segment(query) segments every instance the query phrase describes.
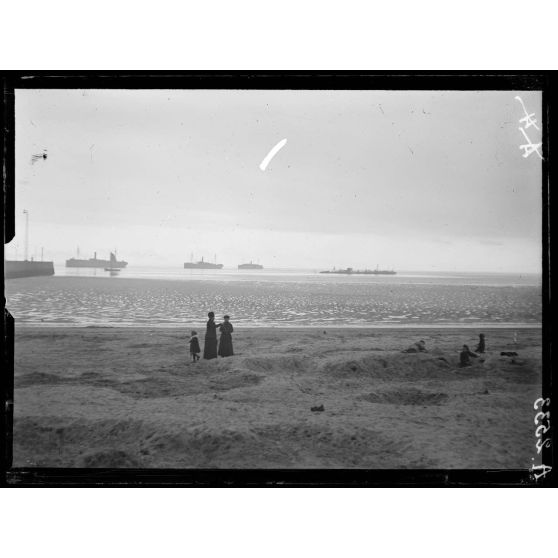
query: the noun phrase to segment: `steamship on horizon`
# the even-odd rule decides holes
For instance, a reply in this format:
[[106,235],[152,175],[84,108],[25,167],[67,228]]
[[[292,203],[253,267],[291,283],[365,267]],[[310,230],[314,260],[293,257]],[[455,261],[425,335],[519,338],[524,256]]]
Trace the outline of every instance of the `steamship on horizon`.
[[378,266],[373,270],[368,269],[362,270],[355,270],[351,267],[344,269],[340,269],[336,270],[334,267],[332,271],[320,271],[321,274],[340,274],[353,275],[351,274],[360,275],[395,275],[397,271],[391,270],[381,270]]
[[127,266],[128,262],[124,261],[119,261],[116,259],[116,255],[111,252],[109,260],[101,259],[97,259],[97,252],[94,252],[94,257],[87,259],[71,258],[65,261],[65,266],[71,268],[79,268],[77,267],[86,268],[116,268],[121,269]]
[[202,257],[201,261],[195,262],[192,261],[184,263],[184,269],[222,269],[224,264],[213,263],[204,261],[204,258]]
[[258,269],[259,270],[263,269],[263,265],[258,264],[254,264],[251,260],[250,263],[240,264],[238,265],[238,269],[247,269],[254,270]]

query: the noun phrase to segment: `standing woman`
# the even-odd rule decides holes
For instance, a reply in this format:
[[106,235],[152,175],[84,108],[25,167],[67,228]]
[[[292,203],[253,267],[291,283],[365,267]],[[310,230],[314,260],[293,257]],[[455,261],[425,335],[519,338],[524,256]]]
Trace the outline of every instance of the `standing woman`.
[[480,335],[479,333],[479,342],[475,350],[478,353],[484,353],[486,348],[485,343],[485,335],[481,333]]
[[230,317],[227,315],[224,316],[224,321],[219,327],[221,333],[219,345],[219,349],[218,354],[222,357],[232,356],[234,354],[233,351],[232,338],[233,326],[229,321]]
[[209,312],[208,315],[207,327],[205,337],[204,350],[203,359],[210,359],[217,358],[217,336],[216,329],[218,325],[215,322],[215,317],[214,312]]

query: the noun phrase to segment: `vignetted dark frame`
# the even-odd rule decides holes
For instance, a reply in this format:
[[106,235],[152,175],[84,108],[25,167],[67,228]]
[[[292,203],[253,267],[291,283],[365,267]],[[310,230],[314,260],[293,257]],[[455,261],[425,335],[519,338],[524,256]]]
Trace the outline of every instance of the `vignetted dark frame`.
[[[543,320],[542,333],[543,351],[542,398],[550,398],[550,446],[542,449],[542,462],[551,467],[556,463],[552,406],[554,399],[552,368],[553,358],[551,316],[556,305],[551,300],[551,216],[557,214],[551,203],[551,131],[555,126],[553,119],[553,96],[556,92],[556,74],[547,72],[367,72],[322,71],[318,72],[246,72],[141,72],[109,71],[81,72],[16,71],[2,73],[2,130],[0,143],[2,162],[2,209],[4,245],[12,240],[15,234],[15,89],[214,89],[371,90],[459,90],[463,91],[528,90],[542,91],[543,123],[542,200],[542,280]],[[1,333],[3,366],[0,375],[0,406],[1,436],[0,455],[3,486],[122,486],[253,487],[308,486],[337,487],[400,486],[550,486],[557,483],[554,469],[538,480],[529,469],[401,469],[393,470],[365,469],[186,469],[40,468],[12,467],[12,436],[14,401],[14,320],[10,313],[4,296],[4,308]],[[0,265],[4,281],[4,256]],[[533,448],[536,441],[533,427]]]

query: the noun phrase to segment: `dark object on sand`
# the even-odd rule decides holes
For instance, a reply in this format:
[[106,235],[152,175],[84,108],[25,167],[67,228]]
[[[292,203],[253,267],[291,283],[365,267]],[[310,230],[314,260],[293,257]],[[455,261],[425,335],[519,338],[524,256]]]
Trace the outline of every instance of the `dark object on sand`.
[[311,411],[314,412],[323,412],[325,409],[323,404],[316,406],[311,407]]
[[424,340],[420,340],[412,345],[408,348],[405,350],[401,352],[405,353],[410,353],[427,352],[426,346]]
[[460,353],[460,361],[459,366],[462,367],[471,366],[472,364],[470,357],[476,358],[479,356],[473,352],[470,351],[467,345],[463,345],[463,349]]
[[476,353],[484,353],[485,351],[485,337],[483,333],[479,334],[479,342],[475,350]]
[[511,352],[507,351],[509,352],[502,352],[501,351],[500,356],[505,356],[514,357],[519,355],[515,352]]

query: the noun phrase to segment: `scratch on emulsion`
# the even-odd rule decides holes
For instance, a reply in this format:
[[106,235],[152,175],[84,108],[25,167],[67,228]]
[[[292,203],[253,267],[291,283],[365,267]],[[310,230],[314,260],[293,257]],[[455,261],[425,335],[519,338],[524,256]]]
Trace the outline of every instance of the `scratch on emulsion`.
[[272,158],[276,155],[279,150],[288,142],[286,138],[277,143],[269,152],[265,158],[264,158],[259,167],[263,171],[265,171]]

